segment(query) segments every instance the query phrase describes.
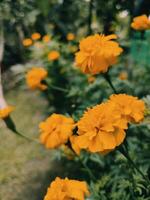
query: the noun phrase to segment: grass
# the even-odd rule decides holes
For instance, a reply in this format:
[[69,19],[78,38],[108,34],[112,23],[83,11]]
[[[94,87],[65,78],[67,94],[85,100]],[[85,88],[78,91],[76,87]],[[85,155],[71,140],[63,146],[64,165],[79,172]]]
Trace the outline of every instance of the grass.
[[[42,145],[27,141],[21,137],[17,136],[6,128],[3,122],[4,121],[0,121],[0,200],[39,200],[43,199],[43,197],[51,180],[60,173],[61,169],[56,164],[53,160],[54,155],[54,151],[49,151],[45,149]],[[16,106],[15,110],[12,115],[12,117],[17,126],[18,130],[23,133],[30,137],[34,138],[38,138],[39,134],[38,129],[38,125],[41,120],[45,118],[43,114],[47,107],[46,101],[40,96],[38,92],[32,92],[24,90],[20,90],[11,90],[7,95],[6,93],[6,98],[10,104]]]

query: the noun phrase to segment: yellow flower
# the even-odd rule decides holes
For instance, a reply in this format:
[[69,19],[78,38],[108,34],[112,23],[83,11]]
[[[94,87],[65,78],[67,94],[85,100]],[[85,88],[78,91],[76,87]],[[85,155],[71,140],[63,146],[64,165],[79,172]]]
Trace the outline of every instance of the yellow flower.
[[41,38],[41,37],[40,33],[36,33],[38,32],[34,33],[31,35],[31,37],[33,40],[37,40]]
[[143,120],[144,116],[145,106],[144,101],[140,100],[136,97],[131,96],[129,95],[123,94],[120,94],[116,95],[111,95],[110,100],[112,102],[116,104],[122,115],[124,117],[129,121],[127,122],[132,122],[137,123]]
[[52,38],[48,35],[44,35],[46,36],[43,36],[42,40],[44,41],[42,42],[48,43],[51,39]]
[[12,106],[8,106],[4,108],[0,108],[0,118],[2,119],[7,118],[14,109],[14,107]]
[[48,57],[49,62],[50,61],[54,61],[57,60],[60,56],[59,52],[54,50],[54,51],[49,52]]
[[48,74],[46,70],[40,67],[34,67],[29,71],[27,72],[26,79],[27,84],[30,89],[37,89],[44,90],[48,87],[46,85],[41,83],[41,81],[45,79],[46,78]]
[[40,123],[39,127],[41,132],[41,136],[40,137],[41,143],[45,144],[46,147],[51,149],[54,148],[61,146],[61,145],[66,143],[71,135],[74,127],[74,122],[72,118],[71,117],[67,117],[59,114],[55,114],[55,113],[46,119],[46,121]]
[[143,15],[133,18],[133,22],[131,23],[131,27],[136,30],[145,30],[150,29],[150,20],[146,15]]
[[121,80],[125,80],[129,77],[128,76],[127,72],[123,71],[119,74],[119,79]]
[[96,34],[92,36],[88,36],[88,37],[81,40],[80,45],[80,51],[76,53],[75,62],[76,60],[76,65],[80,68],[83,73],[90,74],[94,74],[103,73],[107,71],[110,66],[116,63],[117,59],[117,58],[121,53],[123,51],[122,49],[117,42],[113,41],[110,40],[115,39],[118,37],[115,35],[109,35],[107,36]]
[[93,153],[98,152],[102,154],[104,154],[114,149],[118,146],[124,141],[125,135],[126,135],[124,130],[127,129],[127,120],[126,118],[122,118],[120,111],[121,110],[116,109],[116,105],[115,104],[110,102],[111,101],[107,101],[107,102],[93,107],[93,108],[89,109],[84,113],[83,117],[79,120],[77,124],[78,130],[77,134],[79,135],[77,136],[75,135],[71,136],[70,140],[71,140],[72,147],[77,154],[80,154],[80,150],[83,149],[87,150]]
[[93,76],[89,76],[88,79],[88,83],[92,83],[97,79]]
[[85,198],[85,196],[89,195],[89,193],[86,182],[82,181],[72,180],[67,179],[69,178],[62,179],[58,177],[57,178],[51,184],[47,191],[47,193],[44,199],[45,200],[84,200]]
[[30,38],[27,38],[23,40],[23,45],[27,47],[32,45],[33,42],[32,41]]
[[75,39],[75,35],[72,33],[68,33],[67,36],[67,40],[70,41],[74,40]]

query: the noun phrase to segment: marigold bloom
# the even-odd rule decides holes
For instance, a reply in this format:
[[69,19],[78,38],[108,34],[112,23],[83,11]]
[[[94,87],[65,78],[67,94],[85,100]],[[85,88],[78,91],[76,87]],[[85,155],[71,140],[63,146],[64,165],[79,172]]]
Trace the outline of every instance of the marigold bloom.
[[67,179],[69,178],[62,179],[58,177],[51,183],[51,184],[47,191],[47,193],[44,199],[45,200],[79,200],[84,200],[85,198],[85,196],[89,195],[89,193],[86,182],[82,181],[72,180]]
[[7,118],[14,109],[14,107],[12,106],[8,106],[4,108],[0,108],[0,118],[3,119]]
[[77,124],[78,130],[78,136],[72,136],[70,140],[71,140],[72,147],[75,151],[78,155],[79,154],[81,149],[85,149],[93,153],[98,152],[102,154],[104,154],[114,149],[122,143],[126,135],[124,130],[127,129],[127,120],[126,118],[122,118],[120,111],[116,109],[116,105],[115,104],[108,101],[108,102],[92,107],[94,108],[89,109],[84,113],[83,117],[79,120]]
[[49,51],[48,58],[49,61],[53,61],[57,60],[60,56],[59,52],[57,51],[51,51],[50,53]]
[[41,143],[45,144],[46,147],[51,149],[54,148],[61,146],[61,145],[66,143],[71,135],[74,127],[74,122],[72,118],[71,117],[67,117],[59,114],[55,114],[55,113],[46,119],[46,121],[40,123],[39,127],[41,132],[41,136],[40,137]]
[[123,51],[122,49],[117,42],[113,41],[110,40],[115,39],[118,37],[115,35],[109,35],[107,36],[96,34],[92,36],[88,36],[88,37],[81,40],[79,48],[80,48],[80,51],[76,53],[75,62],[76,60],[76,65],[80,68],[83,73],[90,74],[95,74],[102,73],[106,72],[111,65],[116,63],[117,59],[117,58],[121,53]]
[[119,74],[119,79],[121,80],[125,80],[129,77],[128,76],[127,72],[123,71]]
[[23,40],[23,45],[27,47],[32,45],[33,42],[32,41],[30,38],[27,38]]
[[143,15],[133,18],[133,22],[131,23],[131,27],[136,30],[145,30],[150,29],[150,20],[146,15]]
[[75,35],[72,33],[68,33],[67,36],[67,40],[70,41],[74,40],[75,39]]
[[26,79],[27,84],[29,88],[34,90],[35,89],[45,90],[47,87],[46,85],[41,83],[41,81],[45,79],[47,77],[48,73],[46,70],[40,67],[35,67],[33,68],[29,71],[27,72]]
[[33,40],[37,40],[41,38],[41,37],[40,33],[36,33],[38,32],[34,33],[31,35],[31,37]]
[[48,43],[51,39],[52,38],[48,35],[44,35],[46,36],[43,36],[42,40],[44,41],[42,42]]
[[145,106],[144,101],[140,100],[136,97],[131,96],[129,95],[123,94],[119,94],[117,95],[111,95],[110,100],[112,102],[116,104],[122,115],[122,116],[126,117],[126,118],[129,122],[133,122],[137,123],[143,120],[144,116]]

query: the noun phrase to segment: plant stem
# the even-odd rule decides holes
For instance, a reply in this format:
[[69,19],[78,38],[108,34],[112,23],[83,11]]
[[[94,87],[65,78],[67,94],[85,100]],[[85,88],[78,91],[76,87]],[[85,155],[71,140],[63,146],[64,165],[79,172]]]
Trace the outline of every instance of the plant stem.
[[143,174],[143,173],[137,166],[130,157],[128,153],[123,146],[122,147],[118,147],[120,148],[118,149],[121,154],[126,158],[133,167],[134,168],[138,171],[141,175],[148,183],[149,185],[150,183],[150,181],[147,176]]
[[47,85],[53,89],[63,92],[66,92],[64,93],[68,92],[68,90],[54,85],[50,84],[51,85]]
[[119,94],[118,93],[113,84],[108,73],[104,73],[103,75],[104,79],[108,82],[109,86],[110,86],[115,94]]
[[79,157],[79,159],[80,163],[81,163],[88,173],[91,179],[96,180],[96,178],[92,172],[87,165],[83,162],[82,158]]

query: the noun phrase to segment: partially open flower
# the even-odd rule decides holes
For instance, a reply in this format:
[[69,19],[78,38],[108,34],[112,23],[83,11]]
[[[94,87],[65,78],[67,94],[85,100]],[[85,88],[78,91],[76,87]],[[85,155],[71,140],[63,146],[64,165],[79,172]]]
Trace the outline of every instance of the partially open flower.
[[131,27],[136,30],[138,31],[139,30],[146,30],[150,29],[150,19],[145,15],[140,15],[142,16],[138,16],[134,18],[133,17],[133,22],[131,23]]
[[107,72],[107,71],[109,67],[117,62],[117,58],[121,53],[123,51],[122,49],[117,42],[113,41],[112,40],[112,39],[116,39],[118,37],[115,35],[109,35],[107,36],[96,34],[92,36],[88,36],[88,37],[81,40],[80,45],[80,51],[76,53],[76,59],[75,57],[76,64],[81,70],[83,73],[90,74],[95,74]]
[[139,123],[144,117],[145,105],[144,101],[140,100],[136,97],[125,94],[119,94],[117,95],[111,95],[110,97],[110,101],[116,104],[121,113],[122,117],[125,117],[128,121],[129,122]]
[[12,106],[8,106],[4,108],[0,108],[0,118],[3,119],[7,118],[14,109],[14,107]]
[[31,46],[33,42],[32,41],[30,38],[27,38],[23,40],[23,45],[26,47]]
[[48,60],[50,61],[54,61],[59,59],[58,58],[60,57],[60,55],[58,51],[52,51],[50,52],[49,52],[48,56]]
[[86,182],[82,181],[72,180],[67,179],[69,178],[62,179],[58,177],[51,183],[51,184],[47,191],[47,193],[44,199],[45,200],[84,200],[85,198],[85,196],[89,195],[88,187],[87,186]]
[[54,148],[61,146],[61,145],[66,143],[71,135],[74,127],[74,122],[72,118],[71,117],[67,117],[63,115],[57,114],[52,114],[51,116],[46,119],[46,121],[40,123],[39,127],[41,132],[41,136],[40,137],[41,143],[43,143],[46,147],[51,149]]
[[41,37],[40,33],[36,33],[38,32],[34,33],[31,35],[31,37],[33,40],[37,40],[41,38]]
[[70,41],[74,40],[75,39],[75,35],[72,33],[68,33],[67,36],[67,40]]
[[44,41],[42,42],[48,43],[51,39],[52,38],[48,35],[44,35],[42,39]]
[[35,90],[33,89],[38,89],[43,90],[47,89],[47,86],[44,84],[40,82],[45,79],[47,77],[48,73],[44,68],[39,67],[35,67],[33,68],[29,71],[27,72],[26,79],[27,84],[29,88]]

